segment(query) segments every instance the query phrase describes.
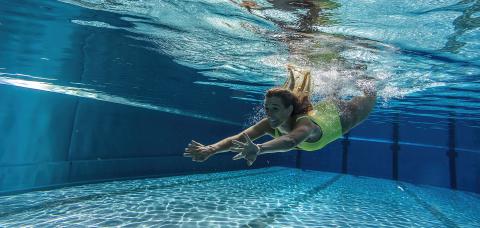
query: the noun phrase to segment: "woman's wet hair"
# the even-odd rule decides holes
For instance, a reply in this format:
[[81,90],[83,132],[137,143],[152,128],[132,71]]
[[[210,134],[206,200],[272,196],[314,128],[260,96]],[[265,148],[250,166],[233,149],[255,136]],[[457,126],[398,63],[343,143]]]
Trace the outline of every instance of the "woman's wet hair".
[[300,94],[296,94],[289,90],[283,88],[277,87],[271,89],[267,91],[265,96],[269,98],[273,97],[277,97],[280,98],[284,107],[288,107],[293,104],[293,110],[292,115],[306,114],[312,110],[313,110],[313,107],[311,102],[309,99],[308,95]]

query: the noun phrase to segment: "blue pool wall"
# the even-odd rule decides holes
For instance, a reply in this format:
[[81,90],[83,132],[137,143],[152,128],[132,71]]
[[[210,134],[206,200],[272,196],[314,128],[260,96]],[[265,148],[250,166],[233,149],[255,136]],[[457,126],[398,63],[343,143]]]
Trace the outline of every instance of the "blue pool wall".
[[[22,73],[11,77],[20,80],[49,83],[61,90],[70,87],[77,92],[78,88],[93,91],[91,95],[114,95],[122,99],[150,98],[155,101],[143,101],[156,107],[181,111],[182,115],[85,98],[21,87],[14,85],[0,84],[0,192],[11,192],[77,183],[125,178],[234,170],[246,168],[245,164],[239,161],[231,161],[231,156],[224,154],[215,157],[204,163],[195,163],[181,156],[190,138],[210,144],[212,139],[236,132],[243,126],[243,121],[253,107],[250,102],[231,99],[246,96],[241,91],[200,84],[212,80],[195,70],[176,63],[171,57],[161,53],[156,44],[144,39],[138,39],[138,35],[123,29],[104,29],[72,23],[75,19],[98,20],[125,28],[135,26],[121,19],[122,15],[90,9],[86,9],[56,1],[29,1],[12,1],[1,8],[0,19],[2,23],[0,41],[0,69],[11,74]],[[238,120],[238,124],[226,124],[222,122],[189,117],[189,109],[205,116],[219,116],[227,121]],[[217,112],[215,108],[224,104],[229,104],[241,111]],[[262,167],[262,159],[270,165],[268,158],[262,158],[256,167]]]
[[[4,193],[72,183],[78,183],[121,178],[214,172],[243,169],[248,167],[241,161],[232,161],[231,154],[227,153],[216,156],[203,163],[196,163],[182,156],[185,147],[190,139],[213,143],[212,139],[239,132],[241,126],[194,118],[107,102],[5,85],[0,85],[0,130],[2,137],[0,137],[0,192]],[[278,165],[275,160],[282,161],[276,156],[261,157],[255,167],[262,167]]]
[[368,120],[354,129],[345,137],[330,144],[321,151],[313,153],[307,152],[299,152],[300,168],[352,174],[353,175],[375,177],[408,182],[421,185],[429,185],[480,193],[480,130],[468,126],[474,122],[463,121],[459,124],[455,124],[459,120],[450,120],[453,124],[449,125],[447,129],[422,128],[418,126],[419,121],[430,123],[438,122],[438,118],[415,117],[414,121],[397,123],[384,123]]
[[[242,130],[243,126],[233,125],[107,102],[5,85],[0,85],[0,144],[0,188],[3,193],[70,184],[112,179],[213,172],[274,166],[282,166],[383,178],[468,191],[480,193],[480,157],[478,131],[468,127],[468,122],[456,123],[445,129],[420,129],[415,122],[381,123],[368,120],[350,132],[347,137],[337,140],[320,151],[314,152],[295,151],[261,156],[254,166],[248,167],[241,161],[231,161],[232,153],[227,153],[216,156],[203,163],[195,163],[182,156],[185,145],[192,139],[207,143]],[[434,121],[427,118],[418,118],[417,121]]]

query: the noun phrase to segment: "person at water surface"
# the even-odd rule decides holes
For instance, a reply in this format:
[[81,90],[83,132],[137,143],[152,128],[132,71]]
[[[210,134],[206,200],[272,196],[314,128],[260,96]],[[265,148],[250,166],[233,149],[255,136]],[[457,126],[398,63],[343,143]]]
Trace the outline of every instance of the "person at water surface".
[[[267,0],[269,6],[259,4],[254,0],[229,0],[233,3],[245,9],[249,12],[255,14],[253,10],[263,10],[274,9],[283,11],[288,12],[296,12],[300,10],[306,10],[306,14],[301,14],[298,19],[298,24],[294,30],[298,32],[311,33],[314,31],[313,26],[325,23],[329,23],[329,19],[322,14],[322,8],[336,7],[335,3],[328,0],[321,3],[310,0]],[[284,29],[292,31],[290,30],[294,29],[290,27],[283,21],[281,21],[276,18],[274,18],[263,15],[256,14],[258,16],[271,21],[275,23]]]
[[[264,106],[266,117],[247,129],[236,135],[228,137],[210,145],[204,145],[193,140],[188,145],[183,155],[197,162],[203,162],[213,155],[230,151],[237,153],[232,159],[245,159],[250,167],[259,155],[280,152],[284,152],[296,149],[311,151],[319,150],[328,144],[346,133],[366,119],[374,107],[376,99],[375,88],[370,85],[374,82],[367,79],[357,81],[361,84],[370,86],[363,86],[363,95],[355,97],[348,101],[335,98],[326,99],[319,103],[314,105],[310,102],[311,84],[310,71],[302,70],[290,65],[288,67],[289,76],[283,87],[278,87],[268,90],[265,95]],[[273,139],[264,143],[256,144],[252,141],[265,135],[271,135]]]

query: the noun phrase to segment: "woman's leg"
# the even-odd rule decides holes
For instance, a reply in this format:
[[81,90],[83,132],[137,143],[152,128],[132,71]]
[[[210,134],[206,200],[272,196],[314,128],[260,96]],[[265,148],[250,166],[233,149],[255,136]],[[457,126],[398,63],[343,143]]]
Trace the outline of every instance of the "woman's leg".
[[310,96],[312,87],[311,82],[311,74],[309,70],[301,69],[298,68],[292,65],[288,65],[287,68],[288,72],[288,76],[286,81],[283,86],[283,88],[287,89],[299,95],[303,95]]
[[[340,110],[340,119],[342,126],[342,133],[345,134],[353,128],[365,120],[373,109],[375,105],[376,101],[376,93],[375,89],[372,85],[370,88],[363,88],[364,95],[355,97],[348,101],[337,100],[337,104]],[[371,83],[375,83],[372,80]]]
[[285,89],[289,89],[287,90],[293,91],[295,87],[295,77],[292,65],[287,65],[287,69],[288,73],[287,79],[284,84],[283,87]]

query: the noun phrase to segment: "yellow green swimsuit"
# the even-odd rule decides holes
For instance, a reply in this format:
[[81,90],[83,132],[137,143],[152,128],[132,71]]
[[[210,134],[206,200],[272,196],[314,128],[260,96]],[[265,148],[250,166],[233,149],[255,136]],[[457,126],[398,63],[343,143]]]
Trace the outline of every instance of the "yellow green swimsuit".
[[[303,150],[310,151],[315,151],[321,149],[329,143],[342,136],[342,128],[340,120],[339,113],[337,106],[331,101],[324,101],[314,106],[313,110],[305,116],[298,117],[296,121],[302,118],[307,117],[309,118],[321,128],[322,132],[322,137],[317,141],[312,143],[310,142],[303,142],[297,145],[298,148]],[[274,137],[276,138],[281,136],[280,132],[276,128]]]

